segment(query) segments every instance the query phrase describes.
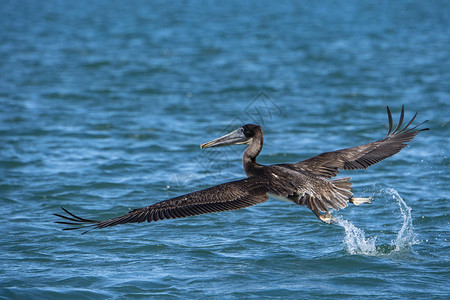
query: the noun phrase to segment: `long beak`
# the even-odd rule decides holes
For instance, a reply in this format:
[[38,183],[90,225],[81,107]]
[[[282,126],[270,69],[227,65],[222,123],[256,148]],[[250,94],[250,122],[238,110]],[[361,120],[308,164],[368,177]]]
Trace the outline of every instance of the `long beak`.
[[200,145],[200,148],[216,147],[223,146],[239,144],[248,144],[248,143],[250,139],[245,137],[245,136],[241,128],[232,132],[221,137],[206,143]]

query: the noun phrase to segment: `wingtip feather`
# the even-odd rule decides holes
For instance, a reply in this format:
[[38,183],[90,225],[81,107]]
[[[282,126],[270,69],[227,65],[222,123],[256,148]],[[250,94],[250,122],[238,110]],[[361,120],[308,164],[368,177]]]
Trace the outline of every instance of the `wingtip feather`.
[[386,105],[388,117],[389,126],[388,131],[386,136],[388,136],[392,133],[391,132],[393,125],[393,121],[392,114],[388,105],[387,107]]
[[[83,232],[82,234],[84,234],[96,228],[98,221],[90,220],[79,217],[70,212],[66,209],[62,207],[61,208],[62,210],[70,216],[67,216],[59,214],[52,214],[60,218],[71,221],[72,222],[62,221],[57,221],[54,223],[72,226],[75,226],[73,227],[64,228],[61,230],[74,230],[83,228],[92,227],[92,228],[88,230]],[[92,223],[88,225],[86,223]]]
[[404,105],[403,103],[400,115],[400,118],[398,123],[396,127],[393,131],[392,133],[394,134],[395,133],[399,130],[403,122],[404,118]]

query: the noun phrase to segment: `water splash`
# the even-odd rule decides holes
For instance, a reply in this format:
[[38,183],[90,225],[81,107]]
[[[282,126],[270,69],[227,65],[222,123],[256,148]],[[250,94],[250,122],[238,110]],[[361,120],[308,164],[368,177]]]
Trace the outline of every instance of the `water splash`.
[[357,227],[349,221],[341,218],[336,218],[338,225],[343,227],[345,231],[344,244],[345,249],[349,254],[353,255],[360,254],[372,256],[377,254],[376,245],[376,236],[371,238],[366,239],[364,230]]
[[399,208],[402,222],[402,225],[395,239],[391,241],[391,245],[376,245],[377,236],[366,238],[364,230],[357,227],[351,222],[340,217],[336,218],[338,225],[344,228],[345,232],[345,236],[343,242],[345,250],[352,255],[383,256],[390,255],[404,251],[409,251],[413,245],[418,243],[417,236],[414,232],[412,223],[411,208],[407,206],[404,200],[394,188],[381,189],[381,193],[389,195],[395,200]]
[[392,198],[396,200],[399,207],[402,219],[403,220],[401,229],[400,229],[395,240],[391,242],[391,245],[395,247],[395,251],[400,251],[405,249],[409,249],[413,245],[418,243],[417,236],[414,231],[413,228],[411,212],[412,211],[410,207],[406,205],[405,201],[403,199],[395,189],[391,188],[387,188],[385,191],[392,196]]

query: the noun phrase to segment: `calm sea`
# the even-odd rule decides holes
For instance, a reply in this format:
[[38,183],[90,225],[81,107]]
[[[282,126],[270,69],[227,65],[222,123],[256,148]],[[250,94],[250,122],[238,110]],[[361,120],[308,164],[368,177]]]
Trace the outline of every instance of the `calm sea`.
[[[1,1],[0,16],[0,299],[112,299],[147,298],[178,299],[251,299],[272,298],[295,299],[327,298],[446,299],[450,296],[449,140],[450,98],[450,6],[448,1],[347,1],[249,2],[225,1]],[[428,119],[429,131],[423,132],[399,154],[364,171],[341,172],[340,176],[352,176],[357,197],[373,196],[374,204],[337,211],[339,225],[321,224],[307,208],[273,200],[248,209],[152,223],[124,225],[80,235],[78,231],[62,231],[52,213],[60,213],[60,205],[86,218],[104,219],[184,193],[243,177],[242,146],[201,150],[198,145],[246,123],[262,124],[266,141],[258,162],[266,164],[298,161],[326,151],[357,145],[383,137],[387,130],[386,104],[390,106],[397,120],[403,103],[408,119],[418,110],[417,122]]]

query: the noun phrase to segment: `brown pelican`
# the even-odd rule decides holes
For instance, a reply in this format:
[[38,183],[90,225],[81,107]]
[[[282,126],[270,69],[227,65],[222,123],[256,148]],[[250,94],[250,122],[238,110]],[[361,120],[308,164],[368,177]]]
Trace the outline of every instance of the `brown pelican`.
[[245,125],[226,135],[201,145],[201,148],[215,147],[231,145],[248,145],[243,155],[242,161],[247,178],[222,184],[160,202],[141,208],[133,210],[126,214],[118,217],[102,221],[89,220],[77,216],[63,208],[61,209],[69,215],[54,214],[59,217],[69,221],[61,221],[55,222],[72,226],[63,230],[83,228],[89,228],[84,233],[90,230],[103,228],[128,223],[137,223],[179,218],[208,213],[240,209],[265,202],[270,197],[289,201],[299,205],[307,206],[320,220],[326,223],[332,223],[336,220],[331,216],[330,211],[345,208],[348,202],[358,205],[365,203],[370,203],[371,198],[354,198],[352,192],[350,177],[332,179],[340,170],[364,169],[399,152],[403,148],[420,132],[429,128],[416,129],[426,121],[412,128],[408,128],[416,117],[417,112],[408,124],[401,129],[404,117],[404,105],[397,126],[393,129],[392,115],[388,106],[387,111],[389,122],[388,134],[383,138],[377,141],[354,147],[324,153],[303,161],[291,164],[261,165],[255,161],[263,146],[263,133],[260,126],[249,124]]

